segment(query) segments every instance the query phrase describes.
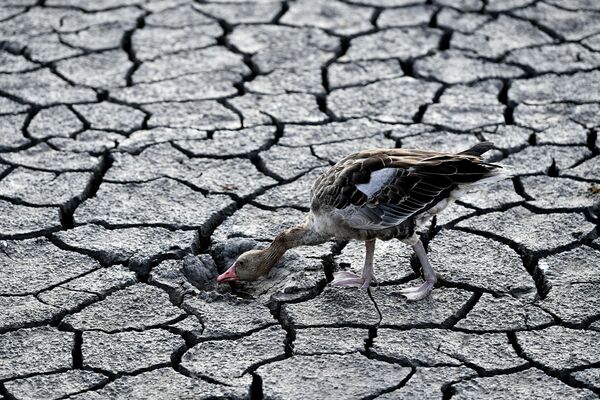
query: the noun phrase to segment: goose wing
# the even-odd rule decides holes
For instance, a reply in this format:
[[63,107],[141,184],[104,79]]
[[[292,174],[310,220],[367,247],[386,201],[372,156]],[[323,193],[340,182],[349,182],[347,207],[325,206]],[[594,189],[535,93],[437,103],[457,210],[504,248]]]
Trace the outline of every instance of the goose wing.
[[450,195],[452,191],[462,184],[472,183],[494,174],[499,166],[483,163],[480,155],[492,147],[492,143],[484,142],[462,153],[454,154],[415,150],[391,149],[373,149],[351,154],[336,164],[317,179],[311,192],[311,206],[313,210],[328,206],[345,220],[348,225],[354,228],[380,230],[398,225],[409,218],[422,213]]

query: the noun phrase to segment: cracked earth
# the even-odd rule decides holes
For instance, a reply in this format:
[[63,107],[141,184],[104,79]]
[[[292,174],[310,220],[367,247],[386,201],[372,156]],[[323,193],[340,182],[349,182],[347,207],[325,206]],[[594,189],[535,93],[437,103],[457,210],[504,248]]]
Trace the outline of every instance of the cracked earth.
[[[304,399],[327,398],[377,399],[558,398],[591,399],[600,396],[600,219],[600,3],[594,0],[298,0],[294,1],[88,0],[0,0],[0,399]],[[397,241],[379,242],[375,262],[380,287],[372,291],[384,318],[377,328],[377,312],[364,291],[327,286],[335,270],[360,270],[364,248],[358,243],[335,242],[290,251],[265,280],[218,288],[214,279],[243,251],[266,244],[278,230],[301,221],[308,206],[308,192],[314,177],[345,154],[369,147],[397,147],[460,151],[484,139],[497,144],[488,159],[511,167],[514,178],[467,194],[421,233],[440,283],[429,300],[409,304],[397,292],[420,281],[419,264],[407,246]]]

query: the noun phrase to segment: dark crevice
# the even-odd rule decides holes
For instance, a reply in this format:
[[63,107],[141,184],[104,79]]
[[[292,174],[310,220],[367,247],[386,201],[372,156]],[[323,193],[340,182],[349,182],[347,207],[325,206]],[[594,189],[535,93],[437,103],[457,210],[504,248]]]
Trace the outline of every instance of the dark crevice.
[[509,99],[508,94],[512,82],[509,80],[504,80],[503,85],[498,95],[498,101],[505,105],[504,115],[505,125],[515,125],[514,116],[514,111],[515,103]]
[[106,173],[111,166],[114,160],[113,154],[106,150],[102,156],[100,157],[99,164],[94,172],[90,181],[81,196],[76,196],[60,207],[60,219],[63,229],[72,229],[74,226],[74,213],[78,206],[84,201],[95,196],[101,184]]
[[458,227],[453,227],[453,229],[486,237],[504,244],[510,247],[519,255],[522,260],[523,265],[534,281],[538,296],[542,299],[546,297],[550,290],[552,285],[548,280],[543,271],[538,265],[539,258],[551,254],[564,251],[576,246],[577,242],[555,249],[551,252],[544,251],[540,252],[532,252],[521,245],[503,237],[493,233],[478,230],[470,228]]
[[480,292],[475,292],[469,299],[456,313],[452,315],[441,324],[441,325],[449,328],[454,326],[461,320],[465,318],[468,314],[475,306],[483,294]]
[[74,342],[72,351],[73,365],[73,369],[83,369],[82,342],[82,332],[77,330],[74,333]]
[[132,65],[127,72],[125,78],[127,87],[133,86],[133,76],[142,63],[136,56],[135,50],[132,41],[134,32],[139,29],[143,29],[145,25],[145,17],[151,13],[147,12],[146,13],[137,18],[136,25],[132,30],[125,31],[121,43],[121,47],[125,52],[128,56],[128,58]]
[[600,154],[600,150],[596,145],[597,139],[598,141],[598,131],[594,128],[593,128],[588,131],[587,136],[587,147],[591,150],[593,155],[596,156]]
[[451,31],[446,31],[441,37],[438,45],[438,49],[441,51],[447,50],[450,48],[450,44],[453,32]]
[[264,398],[263,389],[263,383],[262,379],[259,375],[254,372],[252,374],[251,372],[252,380],[252,384],[251,382],[249,397],[250,395],[250,400],[261,400]]
[[[515,332],[507,332],[508,339],[517,355],[528,362],[532,366],[543,371],[547,375],[558,379],[567,385],[579,389],[586,389],[590,390],[600,397],[600,389],[593,386],[584,384],[584,383],[574,379],[571,376],[571,372],[592,368],[594,364],[586,365],[566,370],[556,370],[549,368],[533,359],[527,355],[519,343]],[[598,362],[594,365],[598,367]]]
[[274,24],[278,24],[282,17],[286,14],[289,9],[289,2],[287,1],[282,1],[281,3],[281,7],[279,11],[272,20],[271,23]]

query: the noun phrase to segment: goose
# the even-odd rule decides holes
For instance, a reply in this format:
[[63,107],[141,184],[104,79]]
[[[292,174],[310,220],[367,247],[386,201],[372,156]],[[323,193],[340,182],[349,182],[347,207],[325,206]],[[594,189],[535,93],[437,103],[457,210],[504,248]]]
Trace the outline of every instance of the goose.
[[241,254],[226,271],[217,277],[218,283],[255,280],[269,272],[286,251],[297,246],[321,244],[333,238],[340,240],[357,240],[365,242],[365,260],[361,276],[347,271],[337,272],[330,284],[335,286],[356,287],[366,289],[377,282],[374,274],[373,261],[376,240],[389,240],[395,238],[412,247],[422,267],[424,283],[420,286],[403,289],[400,293],[409,300],[416,301],[428,297],[432,291],[437,279],[418,234],[419,228],[464,193],[466,186],[499,180],[508,176],[499,165],[484,162],[481,155],[494,147],[492,142],[481,142],[469,149],[455,154],[424,150],[376,148],[349,154],[320,175],[313,184],[310,195],[310,210],[304,222],[278,233],[270,245],[263,250],[252,250]]

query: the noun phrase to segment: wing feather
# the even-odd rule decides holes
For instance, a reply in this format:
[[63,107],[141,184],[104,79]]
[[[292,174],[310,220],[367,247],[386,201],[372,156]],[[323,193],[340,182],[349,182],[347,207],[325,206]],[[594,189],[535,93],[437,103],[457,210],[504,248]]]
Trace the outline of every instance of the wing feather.
[[455,154],[416,150],[392,149],[371,149],[349,155],[334,165],[317,179],[311,191],[311,209],[317,210],[323,207],[330,207],[352,227],[359,229],[384,229],[398,225],[409,218],[424,212],[448,196],[458,185],[472,183],[495,174],[499,166],[482,162],[480,155],[492,147],[491,143],[481,143],[461,153]]

